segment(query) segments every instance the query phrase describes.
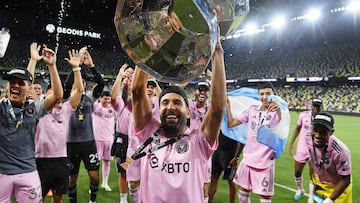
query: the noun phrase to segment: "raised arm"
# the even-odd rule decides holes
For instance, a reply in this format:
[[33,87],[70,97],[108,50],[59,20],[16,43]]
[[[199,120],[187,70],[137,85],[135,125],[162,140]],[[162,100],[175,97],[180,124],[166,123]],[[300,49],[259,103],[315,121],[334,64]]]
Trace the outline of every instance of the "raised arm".
[[[119,71],[119,72],[113,85],[111,95],[111,101],[112,105],[115,105],[116,103],[117,98],[121,89],[122,90],[124,86],[122,82],[124,78],[128,77],[130,78],[132,77],[133,69],[128,67],[128,64],[126,63],[124,64],[123,64]],[[126,94],[126,98],[124,98],[125,96],[123,92],[122,91],[123,96],[124,103],[126,103],[127,96]]]
[[213,72],[211,81],[216,81],[216,85],[211,85],[210,94],[211,102],[210,107],[204,118],[202,125],[202,129],[207,140],[211,145],[217,140],[219,133],[222,119],[226,102],[226,83],[224,61],[224,52],[219,39],[219,40],[216,46],[215,51],[212,57],[212,70]]
[[138,66],[135,70],[133,79],[131,87],[132,87],[132,97],[133,95],[132,104],[134,120],[134,123],[136,130],[140,130],[144,128],[147,122],[151,119],[152,115],[152,112],[151,107],[149,104],[149,99],[147,95],[146,94],[146,89],[148,77],[148,74],[144,73]]
[[93,92],[93,97],[95,98],[99,98],[105,86],[105,84],[104,80],[101,75],[96,69],[91,56],[88,50],[86,49],[85,48],[84,59],[84,65],[86,65],[91,71],[94,77],[94,80],[97,84],[94,89]]
[[45,63],[47,64],[50,76],[51,84],[51,85],[53,89],[53,93],[46,97],[44,101],[44,106],[47,111],[51,110],[63,97],[63,89],[62,87],[60,78],[57,70],[56,63],[56,55],[54,51],[48,48],[44,45],[42,51],[42,56]]
[[228,128],[231,128],[241,124],[243,123],[238,119],[236,118],[233,118],[231,108],[230,102],[228,98],[227,99],[226,104],[227,116],[228,124]]
[[27,69],[32,75],[34,79],[35,77],[35,70],[37,62],[43,58],[39,53],[41,46],[42,45],[38,45],[36,42],[32,42],[30,46],[30,59],[27,68]]
[[73,109],[76,109],[79,104],[81,100],[82,95],[84,91],[84,88],[80,71],[81,69],[79,66],[82,58],[84,57],[84,51],[82,48],[80,51],[76,50],[72,49],[74,50],[68,51],[69,55],[69,58],[64,59],[68,62],[72,69],[73,73],[73,79],[74,83],[72,87],[72,90],[69,101]]

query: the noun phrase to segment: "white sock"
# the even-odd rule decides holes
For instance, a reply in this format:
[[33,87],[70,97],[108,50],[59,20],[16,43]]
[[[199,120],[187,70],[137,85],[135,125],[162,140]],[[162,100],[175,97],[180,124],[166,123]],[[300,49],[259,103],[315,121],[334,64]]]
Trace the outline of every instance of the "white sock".
[[271,203],[271,199],[260,199],[260,203]]
[[127,200],[127,193],[120,193],[120,203],[128,203]]
[[309,199],[313,200],[314,198],[314,185],[312,181],[310,181],[309,184]]
[[208,203],[209,199],[208,195],[207,197],[204,197],[204,203]]
[[109,175],[103,175],[102,184],[102,186],[108,185],[108,181]]

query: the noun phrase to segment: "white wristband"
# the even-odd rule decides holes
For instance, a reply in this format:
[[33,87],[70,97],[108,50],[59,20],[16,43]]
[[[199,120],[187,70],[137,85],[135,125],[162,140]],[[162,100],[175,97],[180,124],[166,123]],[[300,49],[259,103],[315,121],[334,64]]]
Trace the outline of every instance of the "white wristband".
[[329,197],[325,199],[322,203],[334,203],[333,199],[332,201]]
[[73,69],[72,68],[73,72],[80,71],[82,69],[79,67],[74,68]]

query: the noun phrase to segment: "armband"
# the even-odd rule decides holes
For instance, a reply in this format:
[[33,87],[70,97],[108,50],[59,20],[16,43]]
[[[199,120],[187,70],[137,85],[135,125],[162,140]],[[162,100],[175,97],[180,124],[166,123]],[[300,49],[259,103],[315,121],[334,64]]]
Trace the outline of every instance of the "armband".
[[77,67],[72,69],[74,71],[72,72],[81,71],[81,68],[80,67]]

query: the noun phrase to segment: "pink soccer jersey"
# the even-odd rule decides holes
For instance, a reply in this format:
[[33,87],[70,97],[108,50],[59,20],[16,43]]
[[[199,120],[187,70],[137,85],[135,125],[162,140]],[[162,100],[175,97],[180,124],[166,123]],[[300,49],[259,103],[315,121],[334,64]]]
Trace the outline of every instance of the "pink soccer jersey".
[[[203,202],[204,165],[216,148],[218,143],[216,143],[212,146],[210,146],[200,129],[198,129],[191,131],[188,127],[185,133],[185,137],[174,143],[158,150],[151,154],[147,155],[141,159],[141,182],[140,187],[141,195],[141,201],[149,203],[168,202]],[[154,134],[159,128],[161,124],[155,119],[151,119],[144,128],[135,135],[139,137],[141,143]],[[155,142],[151,143],[150,147],[155,145],[155,143],[162,143],[169,139],[161,131],[158,139],[155,139]]]
[[[137,136],[135,136],[133,125],[133,117],[131,116],[129,120],[129,124],[130,128],[129,129],[129,143],[127,153],[127,157],[131,157],[141,144]],[[136,159],[138,160],[134,160],[134,162],[128,166],[128,168],[126,172],[128,182],[129,181],[136,181],[140,180],[141,175],[140,174],[140,160],[142,159]],[[159,101],[157,97],[153,97],[151,101],[152,103],[152,117],[160,122],[159,107]]]
[[190,127],[191,129],[195,129],[201,127],[201,124],[204,117],[208,109],[208,105],[203,106],[205,107],[197,108],[196,103],[196,101],[193,101],[189,100],[189,108],[191,112],[190,119]]
[[99,101],[95,101],[93,107],[92,119],[93,129],[96,142],[97,141],[113,142],[114,131],[115,123],[115,112],[114,108],[110,105],[104,107]]
[[305,111],[300,113],[297,123],[298,126],[301,126],[301,130],[300,130],[298,142],[295,156],[294,157],[295,160],[301,163],[304,163],[309,160],[309,153],[308,148],[306,143],[306,139],[310,139],[311,140],[310,132],[311,130],[311,126],[312,116],[311,111]]
[[117,120],[118,128],[118,132],[122,133],[123,134],[128,135],[129,127],[130,129],[129,122],[129,118],[132,116],[131,111],[131,107],[125,104],[121,96],[118,96],[117,99],[116,104],[114,108],[117,113],[118,118]]
[[265,145],[258,142],[257,139],[257,131],[259,126],[262,125],[266,126],[269,128],[274,128],[278,124],[280,120],[276,112],[277,111],[261,111],[259,106],[252,106],[239,116],[239,120],[243,123],[248,123],[249,127],[248,128],[248,135],[246,144],[243,150],[243,157],[242,161],[247,165],[254,168],[260,169],[264,169],[270,166],[275,163],[275,159],[273,150],[269,147]]
[[[318,176],[321,182],[327,184],[331,184],[335,185],[338,183],[340,175],[344,176],[346,175],[350,175],[352,170],[351,155],[349,150],[346,145],[333,135],[329,137],[329,139],[327,148],[324,152],[323,148],[319,149],[320,148],[313,147],[312,141],[307,143],[307,144],[314,170]],[[315,148],[315,153],[313,152]]]
[[69,121],[72,113],[75,110],[70,106],[69,100],[61,105],[61,108],[53,108],[51,113],[47,114],[38,121],[37,128],[35,138],[35,158],[50,158],[67,157],[66,143],[68,132]]

